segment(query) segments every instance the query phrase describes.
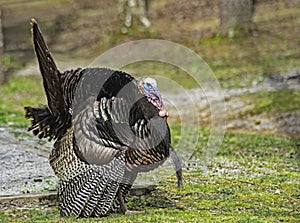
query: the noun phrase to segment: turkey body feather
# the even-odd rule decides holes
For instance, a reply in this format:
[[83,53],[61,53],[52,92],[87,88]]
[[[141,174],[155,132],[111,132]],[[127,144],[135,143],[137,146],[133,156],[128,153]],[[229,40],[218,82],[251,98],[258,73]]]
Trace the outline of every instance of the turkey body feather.
[[25,117],[32,119],[32,125],[28,128],[41,138],[56,139],[54,146],[49,158],[51,167],[59,178],[59,201],[61,216],[67,216],[72,215],[84,217],[95,216],[105,216],[111,212],[120,210],[126,212],[126,206],[124,206],[124,199],[131,187],[138,173],[151,170],[159,166],[168,158],[170,151],[174,154],[174,149],[170,147],[170,131],[165,117],[159,117],[159,108],[148,100],[147,95],[141,88],[140,83],[127,73],[106,68],[80,68],[64,72],[60,72],[57,68],[35,20],[32,20],[32,30],[34,47],[43,79],[44,88],[47,98],[48,105],[43,107],[25,107]]

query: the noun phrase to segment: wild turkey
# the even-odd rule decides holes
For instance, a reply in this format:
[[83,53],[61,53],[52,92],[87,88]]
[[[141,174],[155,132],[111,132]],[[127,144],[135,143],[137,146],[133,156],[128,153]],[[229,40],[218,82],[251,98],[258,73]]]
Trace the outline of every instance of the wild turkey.
[[168,114],[163,104],[161,96],[154,79],[147,78],[137,81],[127,73],[104,68],[90,68],[70,70],[62,73],[57,68],[40,31],[37,22],[33,19],[31,23],[34,47],[43,79],[43,84],[47,98],[48,106],[40,107],[25,107],[25,117],[32,119],[32,125],[28,129],[40,138],[47,138],[56,140],[50,155],[50,164],[59,179],[58,192],[60,212],[62,216],[74,215],[78,217],[105,216],[112,212],[120,211],[124,213],[131,213],[127,210],[124,200],[139,172],[149,171],[157,167],[165,161],[170,155],[177,169],[178,185],[181,185],[181,165],[179,157],[170,144],[170,131],[166,121]]

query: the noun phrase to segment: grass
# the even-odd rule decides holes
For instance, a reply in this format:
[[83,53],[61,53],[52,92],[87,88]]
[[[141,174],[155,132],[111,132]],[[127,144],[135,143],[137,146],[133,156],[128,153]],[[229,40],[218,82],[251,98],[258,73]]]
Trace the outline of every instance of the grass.
[[[149,196],[138,197],[130,196],[128,200],[128,208],[138,210],[146,210],[146,214],[139,214],[128,216],[114,214],[104,218],[78,219],[72,217],[66,218],[60,218],[57,207],[45,208],[41,207],[20,209],[11,207],[9,211],[0,211],[0,218],[2,222],[118,222],[223,222],[299,222],[300,197],[299,144],[293,138],[278,136],[227,132],[224,141],[218,152],[206,168],[198,166],[184,170],[184,188],[175,188],[176,182],[175,176],[166,177],[158,185],[158,189]],[[208,135],[207,131],[203,129],[201,134]],[[203,146],[197,146],[200,151]],[[201,159],[201,153],[199,153],[198,159]],[[176,133],[177,127],[173,129]]]
[[268,91],[264,90],[256,92],[257,93],[247,94],[241,96],[241,100],[246,102],[246,104],[253,105],[254,105],[252,109],[249,111],[244,112],[253,115],[260,114],[264,112],[268,113],[289,112],[293,111],[300,110],[300,91],[298,90],[282,89],[279,90],[273,91]]
[[45,103],[46,105],[41,78],[36,76],[24,77],[18,76],[20,77],[15,77],[11,79],[5,84],[1,86],[0,91],[0,124],[9,124],[15,127],[26,127],[29,122],[25,120],[24,115],[24,106],[32,105],[36,106]]
[[269,91],[267,90],[262,90],[255,92],[232,97],[228,100],[232,99],[237,101],[243,103],[243,107],[238,110],[236,110],[237,114],[233,113],[228,114],[227,118],[233,118],[237,116],[240,118],[245,118],[253,116],[257,116],[267,114],[269,118],[274,117],[279,117],[283,114],[290,114],[296,112],[300,110],[300,99],[299,101],[300,91],[297,89],[292,89],[283,88]]

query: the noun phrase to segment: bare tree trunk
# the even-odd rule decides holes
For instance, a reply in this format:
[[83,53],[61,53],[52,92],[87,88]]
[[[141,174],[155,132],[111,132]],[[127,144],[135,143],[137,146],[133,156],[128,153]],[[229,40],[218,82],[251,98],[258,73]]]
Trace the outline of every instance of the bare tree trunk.
[[233,37],[241,34],[245,34],[249,33],[253,30],[254,26],[252,19],[253,18],[254,10],[255,0],[220,0],[220,30],[221,34],[224,34],[230,36],[228,37]]
[[4,83],[5,79],[3,65],[2,60],[4,49],[3,51],[4,45],[3,29],[2,24],[2,11],[0,8],[0,85]]

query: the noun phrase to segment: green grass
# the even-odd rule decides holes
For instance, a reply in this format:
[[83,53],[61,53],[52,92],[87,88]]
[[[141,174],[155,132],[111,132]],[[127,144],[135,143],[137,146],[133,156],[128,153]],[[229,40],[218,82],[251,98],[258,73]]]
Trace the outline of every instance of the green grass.
[[279,112],[289,112],[293,111],[300,110],[300,91],[298,90],[280,89],[281,90],[272,91],[268,91],[264,90],[254,93],[241,96],[241,100],[250,105],[254,105],[254,106],[250,111],[246,111],[246,113],[250,113],[252,115],[259,114],[264,112],[268,113],[270,112],[274,113]]
[[[170,81],[170,80],[174,81],[180,86],[187,89],[193,88],[200,87],[198,82],[189,74],[179,68],[172,65],[160,62],[154,61],[142,61],[144,62],[135,63],[128,65],[122,69],[129,73],[133,74],[135,77],[140,78],[153,75],[161,76],[165,78]],[[160,90],[169,92],[177,89],[172,89],[166,88],[160,83],[158,81],[158,83]],[[167,87],[171,87],[168,84]]]
[[16,127],[25,127],[30,123],[24,117],[24,106],[29,106],[27,105],[36,106],[42,104],[46,104],[43,89],[41,78],[36,76],[28,76],[24,77],[20,76],[14,77],[10,79],[7,83],[1,86],[0,91],[0,124],[8,124],[12,125]]
[[[292,138],[272,135],[262,135],[230,132],[225,135],[224,141],[217,154],[204,170],[201,166],[196,166],[192,169],[184,170],[184,188],[175,188],[176,182],[175,176],[165,177],[163,181],[158,184],[158,189],[149,196],[138,197],[130,196],[128,200],[128,208],[136,210],[145,210],[147,214],[139,214],[128,216],[114,214],[104,218],[76,219],[72,217],[66,218],[61,218],[56,207],[43,209],[42,207],[20,209],[11,207],[9,211],[0,211],[0,218],[2,222],[120,222],[240,222],[298,222],[300,218],[300,177],[299,142]],[[198,150],[202,151],[202,145],[206,140],[200,139]],[[207,135],[207,131],[203,128],[200,134]],[[199,153],[198,159],[201,159],[201,153]],[[180,127],[175,127],[174,132]]]

